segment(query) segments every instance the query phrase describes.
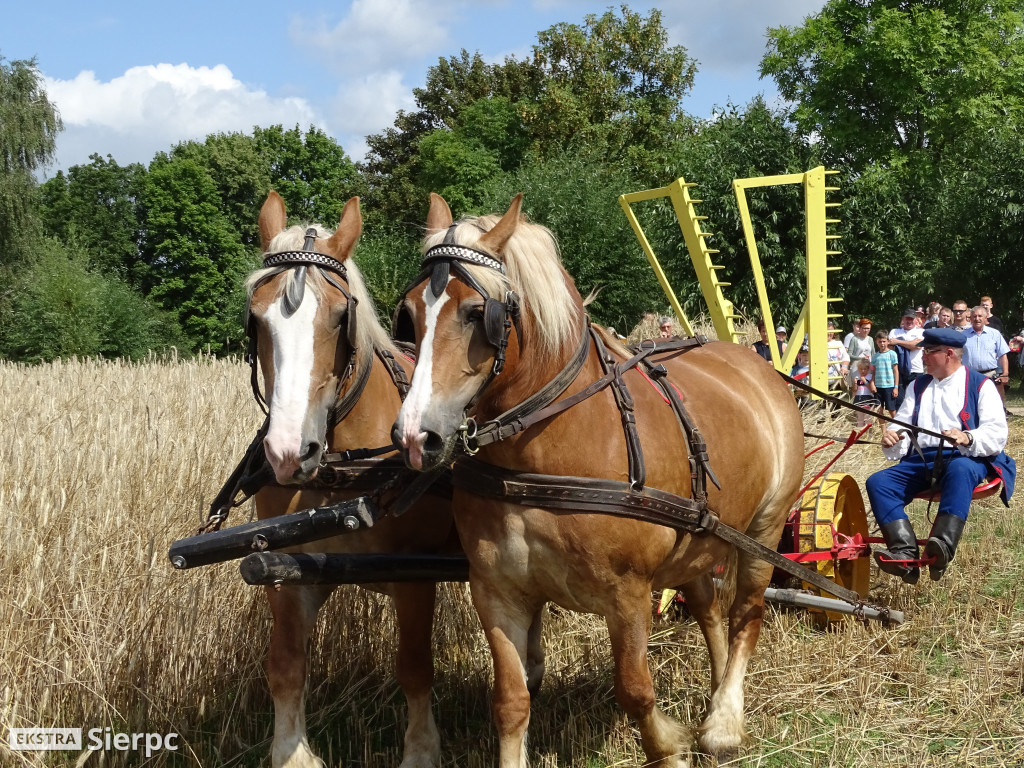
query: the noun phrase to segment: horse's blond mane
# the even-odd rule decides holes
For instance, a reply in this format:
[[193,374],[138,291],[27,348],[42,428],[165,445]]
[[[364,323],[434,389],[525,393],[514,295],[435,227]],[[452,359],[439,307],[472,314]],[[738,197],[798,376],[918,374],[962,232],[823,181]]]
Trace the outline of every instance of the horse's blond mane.
[[[469,264],[463,265],[492,297],[501,299],[509,287],[520,296],[524,314],[532,318],[538,352],[554,356],[574,348],[578,342],[582,319],[582,310],[564,272],[554,235],[544,226],[522,218],[499,257],[479,241],[482,234],[495,226],[500,219],[496,214],[460,220],[454,231],[454,242],[493,254],[505,263],[506,276],[493,269]],[[442,231],[428,236],[424,242],[424,251],[442,242],[446,233]]]
[[[357,301],[356,342],[359,348],[388,349],[394,351],[394,346],[387,331],[381,326],[375,305],[358,268],[352,257],[344,262],[347,270],[347,282],[349,291]],[[305,232],[311,228],[316,230],[318,240],[329,238],[334,232],[317,224],[291,226],[274,237],[264,255],[293,250],[301,250],[305,239]],[[254,271],[245,280],[246,291],[250,300],[254,289],[262,280],[286,270],[289,266],[277,266]],[[306,286],[319,300],[323,295],[323,289],[326,282],[318,269],[307,270]],[[294,273],[287,279],[294,280]]]

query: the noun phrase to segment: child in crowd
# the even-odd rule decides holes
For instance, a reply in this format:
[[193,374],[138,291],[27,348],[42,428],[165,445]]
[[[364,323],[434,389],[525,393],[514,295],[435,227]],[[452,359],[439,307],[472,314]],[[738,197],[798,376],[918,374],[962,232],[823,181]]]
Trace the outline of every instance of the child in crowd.
[[791,370],[790,375],[791,377],[799,380],[806,379],[809,371],[809,353],[807,345],[803,345],[798,352],[796,363]]
[[899,376],[897,356],[894,350],[889,347],[888,331],[882,330],[874,335],[878,351],[872,356],[871,361],[874,388],[879,401],[890,417],[894,417],[899,390]]
[[[809,354],[808,347],[805,343],[800,349],[798,353],[796,362],[790,372],[791,377],[805,383],[809,373]],[[797,399],[798,406],[802,409],[811,401],[807,392],[799,388],[791,386]]]
[[[854,404],[866,408],[873,408],[879,403],[870,360],[860,358],[855,361],[855,366],[850,373]],[[867,414],[857,411],[857,430],[862,429],[871,423]]]

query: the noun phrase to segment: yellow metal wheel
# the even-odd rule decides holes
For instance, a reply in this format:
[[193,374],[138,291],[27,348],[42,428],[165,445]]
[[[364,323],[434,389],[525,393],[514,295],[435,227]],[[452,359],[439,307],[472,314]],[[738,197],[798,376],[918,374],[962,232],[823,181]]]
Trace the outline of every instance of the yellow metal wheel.
[[[867,539],[868,531],[864,500],[857,482],[852,476],[839,472],[826,474],[804,492],[799,509],[799,552],[805,553],[830,551],[834,544],[833,529],[841,540],[843,536],[851,537],[859,533],[863,541]],[[866,554],[855,559],[821,560],[806,564],[837,584],[866,597],[870,587],[870,557]],[[844,614],[825,611],[830,622],[840,620]],[[820,590],[805,582],[803,587],[820,594]]]

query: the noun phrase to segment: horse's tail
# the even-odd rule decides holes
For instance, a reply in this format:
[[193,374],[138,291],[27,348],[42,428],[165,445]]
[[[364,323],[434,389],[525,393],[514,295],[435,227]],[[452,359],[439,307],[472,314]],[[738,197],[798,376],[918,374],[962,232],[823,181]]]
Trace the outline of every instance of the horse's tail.
[[713,573],[717,599],[725,616],[729,616],[729,610],[733,603],[736,594],[737,566],[738,561],[736,548],[731,547],[728,555],[721,560],[713,569]]

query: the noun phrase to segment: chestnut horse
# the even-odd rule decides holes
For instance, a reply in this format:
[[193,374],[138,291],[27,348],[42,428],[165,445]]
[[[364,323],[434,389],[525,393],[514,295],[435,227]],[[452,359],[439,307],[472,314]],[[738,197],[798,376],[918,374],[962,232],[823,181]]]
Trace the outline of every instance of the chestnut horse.
[[[625,711],[637,721],[649,764],[676,767],[690,764],[691,733],[658,709],[647,659],[652,589],[690,585],[688,598],[696,597],[711,657],[713,695],[699,735],[702,748],[720,757],[737,753],[744,734],[743,678],[760,630],[772,566],[740,550],[735,554],[735,597],[729,610],[728,634],[708,573],[732,548],[707,532],[682,530],[628,517],[569,509],[477,495],[458,480],[462,466],[500,476],[506,487],[517,484],[512,473],[592,479],[588,482],[635,489],[635,464],[616,394],[610,386],[534,424],[514,425],[493,441],[475,443],[480,455],[456,462],[455,523],[470,562],[471,593],[494,659],[494,708],[502,768],[524,767],[530,700],[524,669],[530,624],[546,601],[606,618],[615,664],[615,696]],[[633,355],[600,329],[596,341],[589,335],[583,301],[561,263],[550,231],[520,216],[521,195],[503,216],[474,217],[455,224],[445,200],[432,194],[425,244],[425,272],[407,292],[396,313],[396,326],[414,330],[418,357],[411,388],[393,430],[409,466],[426,471],[451,462],[460,443],[473,451],[473,433],[558,379],[577,354],[583,365],[558,398],[571,399],[605,374],[597,350],[600,345],[619,363]],[[707,487],[707,508],[723,522],[774,550],[803,475],[802,424],[793,397],[771,367],[741,345],[713,342],[684,351],[671,349],[654,355],[706,442],[711,468],[722,488]],[[646,471],[646,488],[691,497],[690,447],[665,391],[634,367],[619,376],[629,393]]]
[[[248,276],[250,323],[257,340],[258,360],[265,380],[270,424],[263,445],[278,484],[262,489],[255,497],[258,516],[264,518],[333,503],[357,494],[317,486],[315,480],[323,453],[389,445],[389,431],[400,406],[400,394],[383,360],[389,356],[409,375],[413,364],[395,347],[379,323],[373,304],[351,256],[362,227],[358,197],[348,200],[335,233],[313,224],[314,238],[306,239],[306,227],[287,227],[283,198],[272,191],[261,209],[259,228],[266,267]],[[310,750],[305,724],[306,653],[319,610],[335,586],[286,586],[265,589],[274,620],[266,668],[276,712],[271,764],[276,768],[304,768],[324,765]],[[429,704],[433,677],[431,637],[435,595],[434,583],[399,583],[375,586],[393,597],[398,627],[397,679],[408,701],[408,726],[405,734],[403,768],[425,768],[439,764],[439,736]],[[426,497],[400,518],[383,518],[370,528],[305,545],[290,551],[384,553],[435,552],[450,548],[455,539],[449,501]],[[351,409],[339,421],[339,402]]]

